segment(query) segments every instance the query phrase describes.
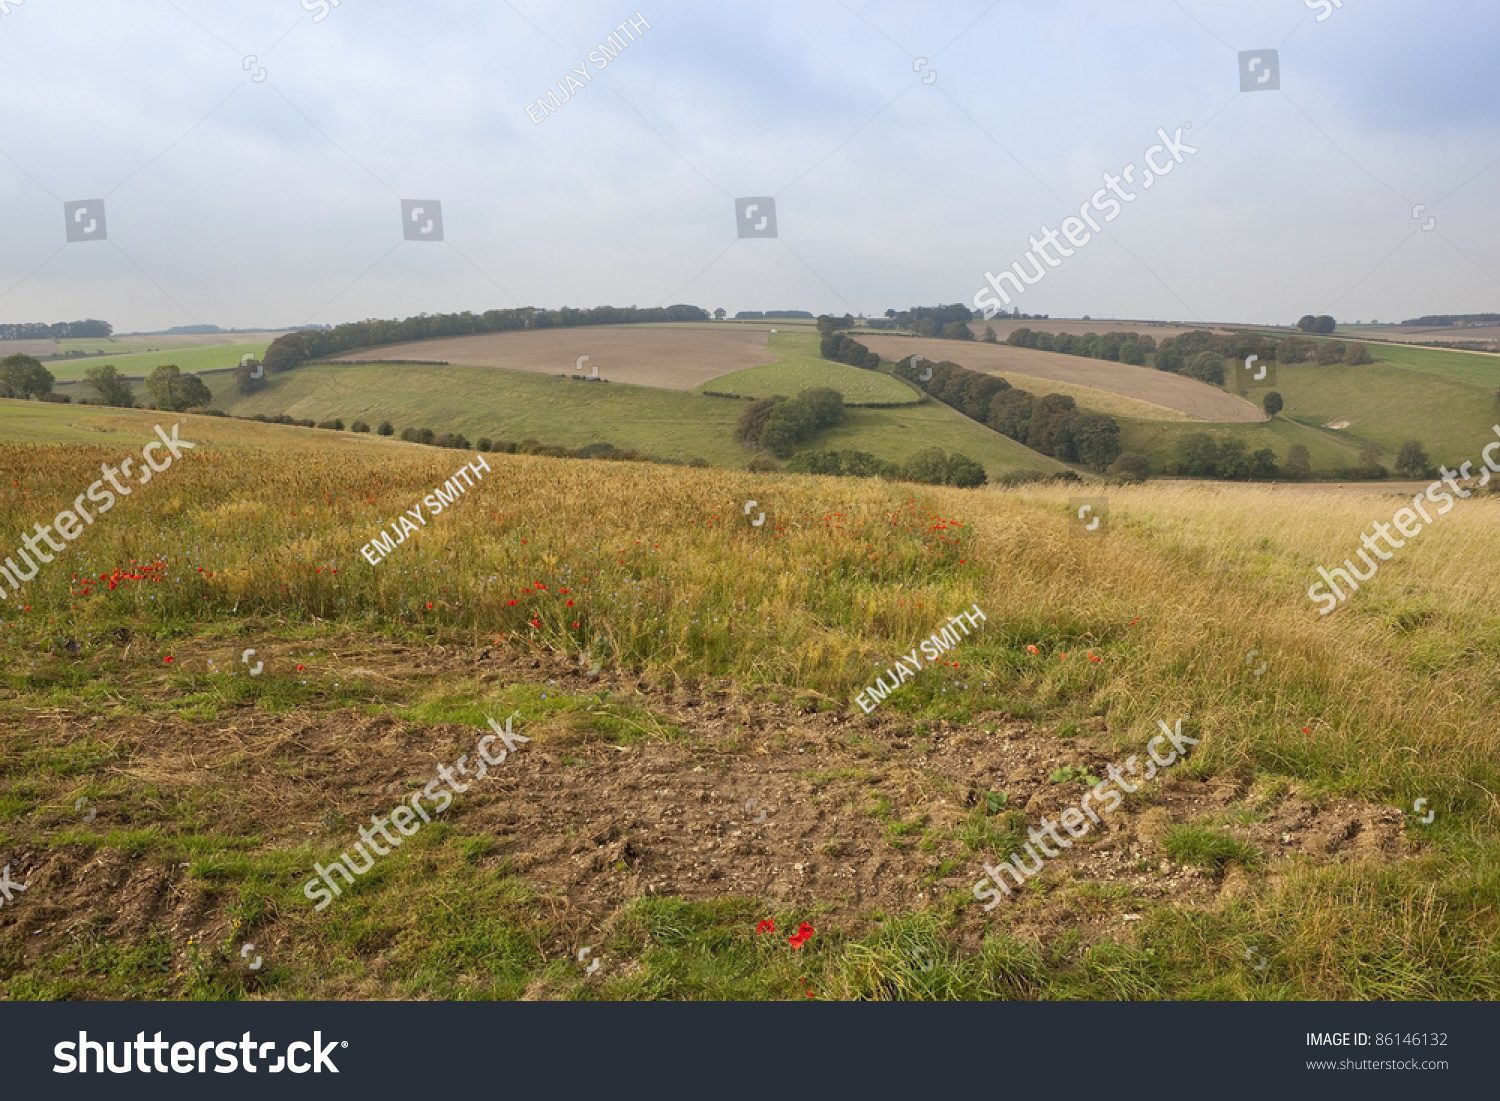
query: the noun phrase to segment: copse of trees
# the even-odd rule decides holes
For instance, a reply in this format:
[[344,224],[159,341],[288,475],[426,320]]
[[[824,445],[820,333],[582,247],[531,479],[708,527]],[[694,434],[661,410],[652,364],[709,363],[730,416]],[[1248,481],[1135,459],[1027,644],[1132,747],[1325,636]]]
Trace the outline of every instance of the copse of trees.
[[274,372],[290,369],[307,361],[357,349],[441,337],[460,336],[491,332],[619,324],[706,321],[711,315],[700,307],[681,304],[667,307],[645,308],[604,306],[586,310],[573,309],[547,310],[530,307],[472,313],[421,315],[400,320],[370,320],[339,325],[327,330],[304,330],[279,336],[269,347],[264,358],[267,371]]
[[52,392],[55,378],[36,358],[23,354],[14,354],[0,361],[0,397],[29,399],[34,396],[41,399]]
[[886,310],[885,319],[871,319],[866,323],[870,328],[885,329],[907,329],[919,336],[961,340],[973,340],[974,336],[967,323],[978,315],[962,304],[956,303],[950,305],[940,304],[935,307],[911,307],[904,311]]
[[1297,323],[1297,328],[1302,331],[1320,334],[1326,334],[1335,331],[1336,323],[1334,318],[1328,315],[1304,315]]
[[797,447],[818,431],[842,422],[846,415],[841,394],[828,388],[812,388],[804,391],[795,398],[774,403],[766,417],[757,443],[761,448],[783,459],[791,456]]

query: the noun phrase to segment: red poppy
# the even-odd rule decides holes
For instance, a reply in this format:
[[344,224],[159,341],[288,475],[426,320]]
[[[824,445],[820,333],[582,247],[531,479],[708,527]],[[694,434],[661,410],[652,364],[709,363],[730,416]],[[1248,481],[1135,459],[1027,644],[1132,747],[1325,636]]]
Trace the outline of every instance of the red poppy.
[[767,919],[759,922],[756,929],[756,933],[760,934],[768,932],[775,932],[774,919]]
[[567,602],[566,600],[566,606],[571,607],[575,604],[572,600],[568,600]]
[[800,923],[796,934],[788,938],[789,945],[794,948],[800,949],[807,940],[814,934],[815,930],[811,925],[804,922]]
[[1030,653],[1035,655],[1039,653],[1038,648],[1034,645],[1028,645],[1026,648]]
[[305,669],[304,665],[299,664],[297,667],[297,671],[301,672]]

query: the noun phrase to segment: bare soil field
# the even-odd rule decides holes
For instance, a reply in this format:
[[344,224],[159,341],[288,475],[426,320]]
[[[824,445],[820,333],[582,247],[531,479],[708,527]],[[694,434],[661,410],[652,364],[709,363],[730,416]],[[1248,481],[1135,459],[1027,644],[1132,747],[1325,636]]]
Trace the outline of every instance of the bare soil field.
[[0,358],[5,358],[12,355],[21,354],[39,357],[53,355],[57,350],[56,340],[46,339],[27,339],[25,340],[0,340]]
[[[641,326],[599,326],[486,334],[413,342],[376,348],[336,357],[334,362],[421,361],[502,368],[548,374],[587,374],[596,369],[601,378],[614,382],[685,391],[723,375],[746,368],[771,364],[778,360],[767,348],[769,329],[660,328]],[[579,369],[578,356],[591,357]]]
[[1102,390],[1162,406],[1211,423],[1260,423],[1267,419],[1262,410],[1250,402],[1196,380],[1149,368],[1006,345],[905,337],[862,335],[860,340],[883,358],[894,361],[917,352],[936,361],[949,360],[972,370],[1003,374],[1008,369],[1032,376]]
[[[585,695],[603,691],[650,714],[664,735],[618,740],[577,710],[523,723],[528,743],[507,763],[477,777],[446,820],[466,836],[489,839],[474,874],[509,868],[542,893],[575,933],[547,950],[566,956],[577,938],[593,939],[610,914],[630,898],[654,895],[699,900],[741,895],[777,906],[816,907],[825,922],[850,934],[863,932],[873,911],[917,909],[984,877],[983,860],[959,840],[990,792],[1007,792],[1017,829],[1075,804],[1085,787],[1048,778],[1064,765],[1101,774],[1114,759],[1097,739],[1108,731],[1100,718],[1070,737],[990,711],[959,723],[820,711],[814,699],[784,704],[724,682],[647,679],[620,668],[591,679],[573,661],[479,647],[405,647],[326,638],[314,648],[330,655],[319,674],[357,683],[455,676]],[[430,757],[433,767],[471,749],[480,731],[453,724],[428,725],[351,711],[268,713],[247,707],[210,723],[153,714],[115,725],[108,736],[126,752],[117,770],[125,787],[99,800],[94,832],[140,828],[138,790],[149,785],[152,799],[183,807],[213,787],[217,828],[229,835],[260,838],[266,850],[347,845],[357,825],[408,795],[414,760]],[[1260,786],[1223,777],[1208,781],[1168,773],[1105,820],[1108,829],[1048,866],[1037,885],[1018,890],[995,911],[965,906],[957,939],[975,944],[993,923],[1027,936],[1081,935],[1084,943],[1122,935],[1150,904],[1213,911],[1254,888],[1242,869],[1223,874],[1170,860],[1160,843],[1174,826],[1208,820],[1264,853],[1272,876],[1292,863],[1397,862],[1416,853],[1399,807],[1305,794],[1293,786]],[[88,930],[105,928],[116,943],[132,943],[162,926],[176,943],[233,936],[230,916],[213,890],[180,866],[82,846],[30,844],[23,833],[14,848],[19,877],[35,892],[10,923],[13,942],[33,959],[63,950]],[[295,959],[298,928],[290,915],[270,912],[254,936],[268,959]],[[100,730],[80,715],[57,712],[38,719],[50,747],[85,746]],[[181,663],[235,662],[235,651],[187,646],[177,651]],[[938,842],[920,845],[904,824],[915,820]],[[1097,892],[1086,909],[1063,885]],[[51,828],[73,828],[73,817],[59,809]]]

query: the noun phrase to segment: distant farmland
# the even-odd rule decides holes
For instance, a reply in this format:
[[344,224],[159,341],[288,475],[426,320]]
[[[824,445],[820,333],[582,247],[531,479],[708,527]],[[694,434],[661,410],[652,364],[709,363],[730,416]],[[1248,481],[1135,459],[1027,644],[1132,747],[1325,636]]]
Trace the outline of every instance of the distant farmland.
[[[594,326],[495,333],[412,342],[363,350],[336,357],[334,362],[419,361],[498,368],[554,375],[596,372],[608,381],[673,390],[690,390],[710,380],[735,371],[774,363],[778,359],[767,347],[769,328],[727,327],[721,330],[699,327]],[[590,359],[579,367],[577,358],[587,355]]]
[[973,370],[1002,374],[1010,368],[1028,375],[1106,391],[1172,409],[1198,419],[1218,423],[1257,423],[1267,419],[1258,407],[1223,390],[1183,376],[1121,363],[998,344],[860,334],[859,339],[884,359],[895,361],[917,352],[935,361],[949,360]]

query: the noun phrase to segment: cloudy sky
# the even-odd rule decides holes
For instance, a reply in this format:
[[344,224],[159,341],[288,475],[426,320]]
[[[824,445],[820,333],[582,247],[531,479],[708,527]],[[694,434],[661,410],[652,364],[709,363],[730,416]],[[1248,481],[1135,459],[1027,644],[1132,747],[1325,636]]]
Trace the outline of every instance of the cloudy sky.
[[[269,327],[506,306],[661,305],[880,313],[889,307],[972,300],[986,273],[1019,261],[1043,226],[1056,227],[1167,132],[1197,149],[1122,207],[1122,213],[1015,301],[1030,314],[1287,323],[1308,312],[1365,320],[1500,309],[1500,8],[1490,0],[1180,0],[706,3],[509,0],[0,0],[0,322],[106,318],[121,332],[200,323]],[[777,238],[739,238],[736,198],[774,197]],[[443,240],[404,240],[401,199],[440,202]],[[1276,74],[1241,92],[1241,51],[1275,51]],[[104,200],[104,238],[67,242],[95,220],[92,205],[71,224],[64,203]],[[613,60],[594,52],[627,19],[646,22]],[[550,90],[561,105],[537,110]]]

